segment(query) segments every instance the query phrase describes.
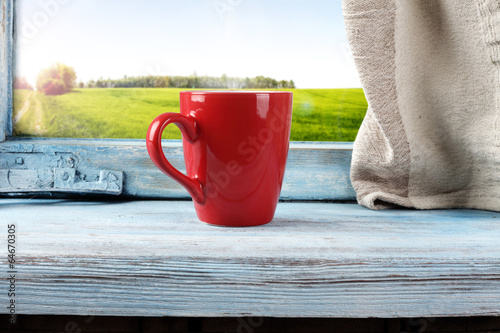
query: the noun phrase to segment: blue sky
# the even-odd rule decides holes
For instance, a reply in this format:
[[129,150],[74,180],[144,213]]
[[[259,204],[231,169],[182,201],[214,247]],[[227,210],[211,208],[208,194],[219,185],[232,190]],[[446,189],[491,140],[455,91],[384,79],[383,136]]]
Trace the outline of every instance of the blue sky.
[[294,80],[298,88],[321,88],[360,87],[356,71],[348,52],[341,11],[341,0],[112,0],[18,0],[17,17],[18,46],[17,51],[17,74],[26,76],[29,81],[34,83],[37,73],[43,68],[58,62],[74,67],[80,80],[85,82],[92,79],[142,75],[189,75],[195,72],[200,75],[251,77],[262,75],[279,79]]

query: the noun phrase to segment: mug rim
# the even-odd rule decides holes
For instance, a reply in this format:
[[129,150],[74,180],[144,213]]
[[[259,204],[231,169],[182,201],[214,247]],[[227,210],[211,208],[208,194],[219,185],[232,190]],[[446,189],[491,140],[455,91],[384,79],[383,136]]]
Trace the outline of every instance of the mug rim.
[[264,90],[186,90],[179,93],[184,94],[188,93],[193,94],[245,94],[294,94],[290,91],[286,91]]

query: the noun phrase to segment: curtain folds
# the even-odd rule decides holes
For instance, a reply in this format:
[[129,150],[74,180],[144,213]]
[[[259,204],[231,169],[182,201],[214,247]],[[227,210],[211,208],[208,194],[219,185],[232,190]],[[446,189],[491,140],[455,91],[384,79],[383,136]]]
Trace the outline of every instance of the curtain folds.
[[355,142],[351,170],[351,178],[359,203],[372,209],[381,209],[401,206],[422,209],[449,208],[470,208],[500,211],[500,0],[343,0],[344,17],[348,38],[369,106],[368,110]]

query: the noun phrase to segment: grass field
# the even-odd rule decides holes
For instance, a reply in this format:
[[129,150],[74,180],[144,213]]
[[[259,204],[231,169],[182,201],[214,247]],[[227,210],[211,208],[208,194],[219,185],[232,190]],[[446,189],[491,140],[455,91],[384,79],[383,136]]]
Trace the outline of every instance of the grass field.
[[[70,93],[58,96],[46,96],[35,91],[21,90],[14,90],[14,109],[13,118],[15,135],[20,136],[66,137],[75,138],[144,138],[150,123],[159,113],[179,111],[179,92],[184,89],[163,88],[113,88],[111,89],[76,89]],[[353,141],[366,111],[367,105],[362,89],[293,89],[294,101],[291,140],[296,141]],[[167,139],[180,139],[180,132],[176,126],[168,126],[162,136]]]

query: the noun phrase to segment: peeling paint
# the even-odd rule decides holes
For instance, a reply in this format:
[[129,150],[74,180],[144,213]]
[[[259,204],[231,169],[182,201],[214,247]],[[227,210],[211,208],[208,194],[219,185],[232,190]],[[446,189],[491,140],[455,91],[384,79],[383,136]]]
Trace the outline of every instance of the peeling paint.
[[6,26],[5,28],[6,20],[6,6],[5,1],[2,1],[2,20],[1,24],[2,28],[2,33],[6,33],[5,32]]
[[1,8],[2,11],[0,25],[0,142],[4,141],[8,135],[10,135],[12,131],[11,121],[12,107],[13,59],[12,52],[13,54],[13,0],[0,0]]

